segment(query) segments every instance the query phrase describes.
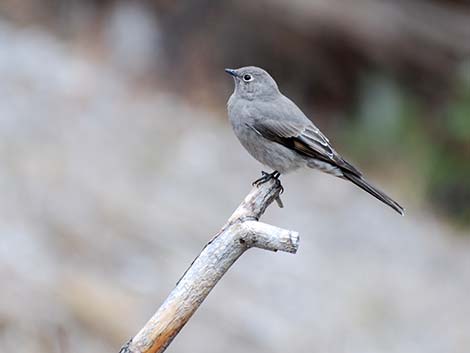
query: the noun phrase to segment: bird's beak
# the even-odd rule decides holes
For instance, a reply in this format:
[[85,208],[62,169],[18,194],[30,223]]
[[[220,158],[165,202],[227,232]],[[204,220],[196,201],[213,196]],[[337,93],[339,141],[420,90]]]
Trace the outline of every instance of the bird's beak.
[[225,72],[235,77],[238,77],[237,71],[233,69],[229,69],[227,68],[226,67]]

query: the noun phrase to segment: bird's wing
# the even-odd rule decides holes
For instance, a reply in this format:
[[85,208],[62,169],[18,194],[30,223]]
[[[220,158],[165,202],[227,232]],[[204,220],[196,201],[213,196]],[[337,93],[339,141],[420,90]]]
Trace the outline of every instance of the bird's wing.
[[297,121],[266,119],[259,119],[251,126],[255,131],[263,137],[280,144],[284,146],[308,157],[315,158],[329,163],[354,174],[361,177],[361,172],[345,160],[334,150],[326,136],[324,136],[320,130],[309,121]]

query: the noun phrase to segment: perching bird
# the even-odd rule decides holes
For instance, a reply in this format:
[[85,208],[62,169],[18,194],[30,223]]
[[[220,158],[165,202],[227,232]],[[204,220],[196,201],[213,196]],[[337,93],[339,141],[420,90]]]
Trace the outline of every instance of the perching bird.
[[237,69],[225,69],[227,73],[233,76],[235,83],[235,89],[228,101],[228,113],[231,124],[236,135],[247,151],[258,161],[274,170],[271,174],[263,172],[263,177],[254,182],[258,184],[273,178],[277,179],[280,175],[302,167],[308,167],[322,171],[352,182],[381,201],[388,205],[403,216],[405,210],[396,202],[384,193],[367,182],[360,171],[344,159],[334,150],[326,136],[318,129],[292,101],[281,93],[275,81],[265,70],[252,66]]

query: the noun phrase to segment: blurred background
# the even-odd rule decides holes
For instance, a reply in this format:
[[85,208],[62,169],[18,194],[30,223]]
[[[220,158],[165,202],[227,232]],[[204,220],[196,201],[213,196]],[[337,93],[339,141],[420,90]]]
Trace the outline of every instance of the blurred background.
[[23,353],[115,352],[138,331],[165,298],[187,266],[249,191],[261,168],[239,145],[227,121],[225,105],[234,85],[222,68],[257,64],[274,75],[284,93],[293,99],[318,125],[341,153],[408,209],[404,218],[353,186],[321,173],[304,171],[283,177],[285,209],[271,206],[263,220],[272,224],[301,232],[301,248],[296,256],[251,250],[236,263],[169,348],[168,352],[464,352],[470,347],[470,79],[470,5],[467,1],[303,0],[222,1],[1,0],[0,9],[0,351]]

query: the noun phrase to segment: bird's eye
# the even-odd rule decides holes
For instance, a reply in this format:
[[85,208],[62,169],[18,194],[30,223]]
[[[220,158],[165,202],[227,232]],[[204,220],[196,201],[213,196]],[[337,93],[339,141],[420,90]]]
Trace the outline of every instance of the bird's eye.
[[243,80],[246,82],[252,81],[253,79],[253,77],[251,75],[247,74],[246,73],[243,77]]

